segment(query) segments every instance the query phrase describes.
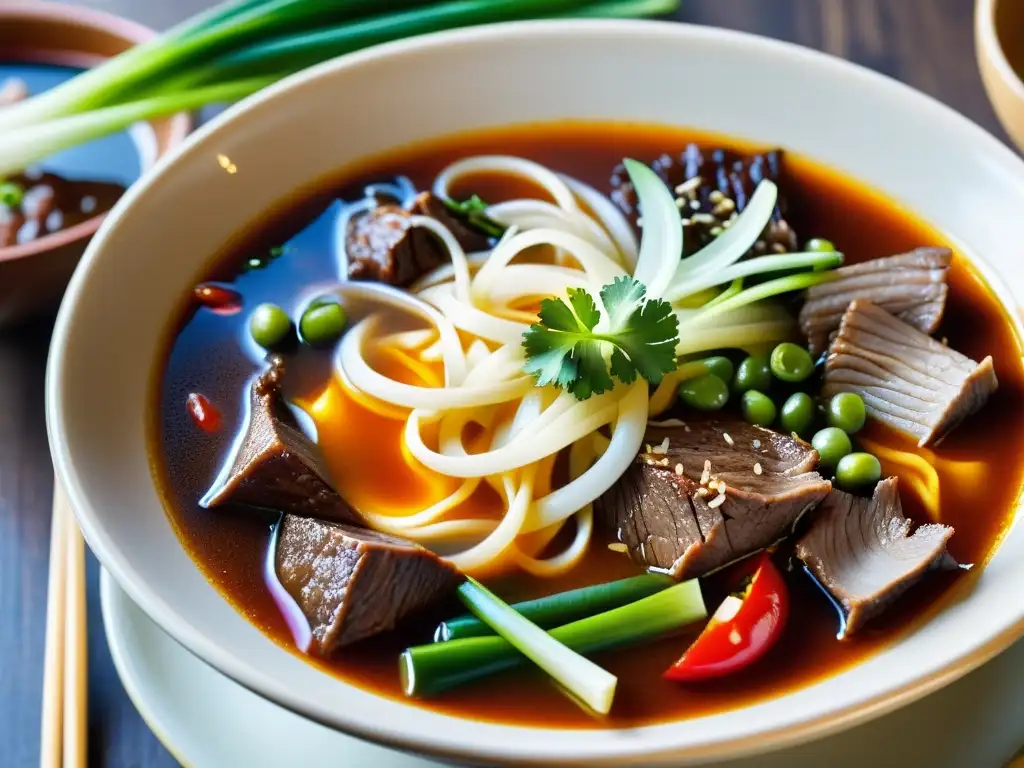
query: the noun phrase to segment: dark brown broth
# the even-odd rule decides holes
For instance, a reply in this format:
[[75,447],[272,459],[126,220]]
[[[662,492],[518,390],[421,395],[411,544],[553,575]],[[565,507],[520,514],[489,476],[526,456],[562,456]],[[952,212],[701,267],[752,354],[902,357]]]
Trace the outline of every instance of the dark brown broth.
[[[688,644],[685,637],[603,655],[598,662],[620,677],[615,709],[608,721],[596,721],[537,675],[509,675],[457,690],[426,704],[435,710],[476,719],[573,727],[626,726],[703,715],[777,696],[850,667],[935,610],[953,582],[966,590],[971,578],[957,574],[937,575],[911,592],[861,636],[845,642],[835,641],[836,617],[827,601],[801,572],[788,574],[794,604],[785,636],[763,661],[736,678],[689,687],[664,682],[660,675]],[[262,571],[270,522],[254,514],[199,509],[197,501],[213,477],[241,417],[241,394],[259,359],[246,337],[245,312],[226,317],[189,304],[175,322],[166,369],[161,372],[153,461],[171,519],[185,547],[210,580],[240,611],[286,648],[293,648],[289,633],[264,585]],[[270,226],[260,224],[254,237],[218,257],[204,278],[229,279],[249,307],[271,300],[292,311],[308,285],[335,280],[329,216],[308,223],[329,205],[328,191],[360,189],[350,182],[402,173],[424,187],[450,161],[475,153],[503,153],[527,156],[581,178],[606,193],[610,169],[626,154],[648,161],[691,140],[707,144],[737,143],[694,131],[637,125],[570,123],[520,127],[453,138],[387,155],[318,183],[281,207]],[[990,353],[994,358],[1001,388],[984,411],[954,433],[935,454],[941,458],[985,461],[981,474],[958,480],[945,464],[938,467],[943,490],[940,518],[957,529],[950,550],[962,562],[983,563],[994,548],[1014,506],[1024,474],[1024,380],[1020,343],[998,302],[960,257],[951,272],[948,316],[940,332],[952,346],[979,360]],[[940,234],[884,197],[811,162],[789,156],[790,220],[802,237],[828,236],[853,262],[943,241]],[[315,662],[347,681],[398,699],[397,653],[402,646],[427,640],[426,628],[346,652],[337,662]],[[568,576],[548,582],[505,579],[494,585],[505,598],[516,599],[635,574],[627,559],[596,542],[585,563]],[[198,391],[209,397],[224,415],[226,430],[210,437],[197,430],[184,407],[189,393]],[[311,396],[324,387],[325,354],[304,352],[292,364],[297,395]],[[387,450],[389,436],[384,420],[359,412],[368,453]],[[262,269],[238,274],[238,266],[250,255],[288,239],[288,251]],[[507,180],[476,179],[472,189],[491,201],[518,193]],[[923,509],[907,485],[902,492],[907,513],[923,522]],[[888,445],[906,446],[897,436],[871,427],[865,434]]]

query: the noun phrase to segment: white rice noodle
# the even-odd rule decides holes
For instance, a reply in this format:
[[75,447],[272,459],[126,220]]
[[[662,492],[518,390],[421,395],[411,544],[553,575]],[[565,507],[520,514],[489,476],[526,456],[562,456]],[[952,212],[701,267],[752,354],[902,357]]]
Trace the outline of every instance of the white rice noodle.
[[568,175],[560,174],[560,177],[570,188],[590,209],[598,218],[602,226],[614,241],[623,259],[622,265],[632,274],[635,269],[638,257],[639,245],[632,226],[620,209],[605,196],[589,185]]
[[488,206],[487,215],[496,221],[507,226],[514,226],[521,230],[553,228],[568,232],[588,241],[622,266],[624,266],[617,246],[600,224],[582,211],[565,210],[545,201],[528,199],[519,199]]
[[648,408],[648,387],[646,381],[639,379],[626,389],[617,406],[617,420],[607,450],[591,467],[578,478],[536,501],[533,507],[531,516],[524,528],[525,533],[548,527],[566,519],[578,510],[591,503],[611,487],[626,470],[639,452],[646,427]]
[[479,155],[462,159],[449,165],[436,177],[433,190],[438,195],[444,198],[451,198],[451,188],[459,178],[476,174],[493,173],[510,175],[525,179],[544,189],[559,207],[572,211],[580,211],[579,206],[571,189],[558,175],[544,166],[532,161],[514,156],[498,155]]
[[529,325],[505,319],[481,310],[470,304],[464,302],[452,293],[452,285],[447,283],[426,289],[420,292],[419,297],[438,308],[451,323],[458,329],[484,339],[510,345],[516,345],[521,342],[523,333],[528,329]]
[[521,252],[537,245],[552,244],[563,248],[579,262],[586,277],[589,290],[596,297],[601,287],[626,274],[622,268],[590,243],[570,233],[553,229],[537,229],[519,233],[496,246],[490,257],[473,279],[471,291],[475,297],[486,296],[494,290],[494,286],[502,277],[503,269]]

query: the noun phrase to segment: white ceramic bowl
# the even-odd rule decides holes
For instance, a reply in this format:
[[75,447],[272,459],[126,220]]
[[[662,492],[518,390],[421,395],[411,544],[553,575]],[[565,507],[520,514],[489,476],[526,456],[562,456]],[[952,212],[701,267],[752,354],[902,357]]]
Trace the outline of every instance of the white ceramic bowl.
[[[472,29],[382,47],[319,66],[249,99],[192,136],[184,148],[131,190],[106,220],[72,282],[56,326],[47,381],[47,412],[52,453],[90,546],[129,595],[171,635],[222,672],[282,705],[337,728],[411,750],[482,763],[613,765],[693,762],[782,746],[886,712],[956,678],[1007,646],[1024,628],[1024,530],[1016,525],[982,574],[928,624],[854,669],[776,699],[725,714],[626,731],[556,730],[504,726],[456,719],[387,699],[342,684],[273,644],[214,591],[181,548],[158,499],[150,473],[145,425],[160,342],[178,303],[222,245],[274,206],[279,198],[351,160],[419,139],[486,126],[574,117],[692,125],[790,147],[873,184],[942,227],[974,259],[1008,308],[1024,305],[1020,244],[1024,238],[1024,163],[982,130],[930,98],[863,69],[793,46],[720,30],[656,23],[557,22]],[[238,172],[227,174],[217,156],[226,155]]]

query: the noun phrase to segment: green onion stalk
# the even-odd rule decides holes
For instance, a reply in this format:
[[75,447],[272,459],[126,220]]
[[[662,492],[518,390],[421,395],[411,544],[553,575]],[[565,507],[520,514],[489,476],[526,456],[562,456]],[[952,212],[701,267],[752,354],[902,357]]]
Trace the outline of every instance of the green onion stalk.
[[588,655],[607,650],[635,645],[674,633],[708,617],[698,581],[694,579],[674,585],[629,604],[560,626],[545,633],[510,608],[490,615],[471,610],[502,636],[476,636],[408,648],[400,657],[400,671],[404,693],[409,696],[427,697],[534,661],[579,699],[588,702],[597,712],[611,704],[604,678],[599,675],[595,677],[571,664],[560,668],[561,660],[549,654],[549,647],[530,646],[536,634],[525,643],[499,623],[513,615],[529,624],[555,644],[576,654]]
[[283,77],[330,58],[383,42],[460,27],[529,18],[649,16],[669,12],[678,6],[679,0],[397,0],[385,4],[370,0],[230,0],[51,89],[0,111],[0,176],[17,172],[57,151],[122,129],[131,122],[236,100]]

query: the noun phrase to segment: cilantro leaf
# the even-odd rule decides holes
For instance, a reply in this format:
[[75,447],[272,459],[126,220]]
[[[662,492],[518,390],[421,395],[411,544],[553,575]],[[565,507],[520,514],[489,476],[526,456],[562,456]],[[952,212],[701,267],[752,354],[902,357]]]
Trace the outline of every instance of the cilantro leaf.
[[505,233],[505,227],[486,215],[488,204],[475,194],[466,200],[459,202],[446,197],[440,197],[443,203],[453,215],[461,219],[468,225],[490,237],[499,238]]
[[629,385],[638,375],[657,386],[663,376],[676,368],[675,348],[678,341],[678,321],[669,304],[660,300],[645,300],[646,287],[635,279],[625,277],[603,287],[600,293],[603,304],[609,315],[609,330],[603,333],[593,332],[601,319],[601,310],[592,296],[583,288],[569,289],[567,300],[547,299],[541,302],[539,320],[524,333],[523,344],[526,354],[525,372],[536,377],[539,386],[553,385],[567,390],[580,400],[608,391],[614,386],[613,378]]

